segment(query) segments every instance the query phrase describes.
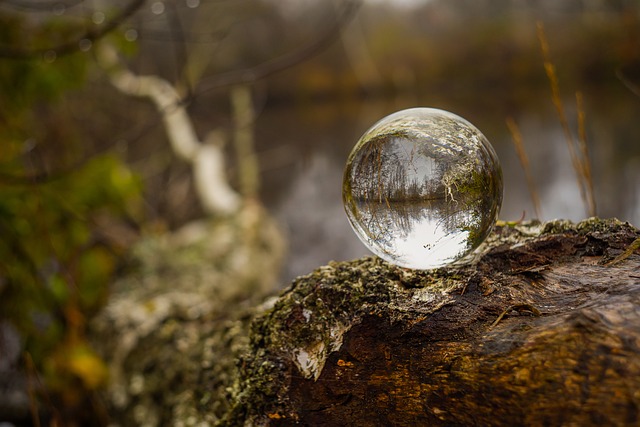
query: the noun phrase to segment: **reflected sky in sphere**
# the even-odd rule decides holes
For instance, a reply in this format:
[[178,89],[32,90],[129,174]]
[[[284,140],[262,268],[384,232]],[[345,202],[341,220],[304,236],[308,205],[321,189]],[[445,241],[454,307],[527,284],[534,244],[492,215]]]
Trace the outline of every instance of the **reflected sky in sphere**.
[[436,268],[457,261],[479,246],[489,233],[497,218],[502,200],[502,174],[498,159],[492,147],[479,130],[457,115],[441,110],[429,108],[414,108],[395,113],[379,121],[362,136],[349,156],[343,179],[343,201],[349,221],[356,234],[369,250],[387,261],[403,267],[418,269]]

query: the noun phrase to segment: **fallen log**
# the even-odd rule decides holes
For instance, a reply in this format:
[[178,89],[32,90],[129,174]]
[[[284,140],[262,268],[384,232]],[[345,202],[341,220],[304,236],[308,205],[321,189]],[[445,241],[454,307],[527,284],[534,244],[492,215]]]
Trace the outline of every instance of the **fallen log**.
[[575,226],[562,222],[497,229],[477,260],[469,265],[424,272],[404,270],[372,258],[346,263],[334,263],[296,281],[263,316],[254,321],[249,349],[241,360],[241,376],[236,388],[236,405],[226,421],[233,425],[269,422],[274,425],[635,425],[640,419],[640,257],[636,253],[614,264],[608,264],[640,236],[638,229],[613,221],[588,220]]
[[[154,378],[156,402],[165,399],[164,415],[155,417],[156,424],[283,425],[335,426],[404,425],[633,425],[640,423],[640,257],[637,248],[640,230],[615,220],[591,219],[575,224],[564,221],[499,226],[469,263],[428,271],[413,271],[393,266],[373,257],[347,262],[332,263],[294,281],[280,296],[248,310],[220,315],[205,314],[181,324],[179,331],[191,330],[193,346],[176,358],[197,364],[178,389],[187,390],[190,398],[178,407],[171,403],[171,391],[158,392],[157,378],[163,378],[164,360],[148,363],[153,349],[145,349],[146,373],[131,359],[132,375],[147,375]],[[175,388],[176,378],[164,382],[165,391]],[[131,421],[135,404],[128,409]]]

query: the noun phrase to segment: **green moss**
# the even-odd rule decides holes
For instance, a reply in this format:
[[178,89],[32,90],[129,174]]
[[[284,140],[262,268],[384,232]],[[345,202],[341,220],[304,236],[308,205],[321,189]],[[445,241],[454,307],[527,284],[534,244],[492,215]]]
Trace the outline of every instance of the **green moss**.
[[553,220],[544,224],[542,234],[557,234],[571,232],[576,232],[582,235],[589,233],[599,232],[602,233],[615,233],[619,231],[623,228],[633,229],[634,227],[628,223],[620,221],[616,218],[610,218],[604,219],[596,217],[591,217],[577,223],[567,220]]
[[579,222],[575,226],[575,230],[582,234],[597,232],[601,233],[605,232],[610,233],[615,233],[619,231],[623,228],[631,228],[630,224],[622,222],[616,218],[603,219],[595,217],[592,217]]

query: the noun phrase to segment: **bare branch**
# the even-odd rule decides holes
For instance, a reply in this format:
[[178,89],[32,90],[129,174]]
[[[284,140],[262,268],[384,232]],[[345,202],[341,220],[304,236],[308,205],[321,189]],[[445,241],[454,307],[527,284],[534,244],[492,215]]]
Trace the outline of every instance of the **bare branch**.
[[113,85],[122,92],[129,95],[148,98],[154,103],[162,118],[168,139],[175,154],[183,160],[191,164],[193,168],[194,180],[199,199],[206,212],[213,214],[230,214],[238,210],[241,200],[239,194],[231,188],[225,175],[224,157],[219,140],[201,142],[197,137],[193,124],[177,91],[169,82],[157,76],[138,76],[123,66],[114,47],[104,42],[96,46],[96,58],[99,64],[108,74]]
[[201,203],[205,210],[210,213],[218,213],[229,214],[237,211],[240,203],[240,197],[227,183],[227,177],[225,173],[225,162],[224,155],[221,149],[222,142],[220,134],[214,131],[210,133],[194,159],[193,164],[194,184]]
[[70,41],[55,45],[46,47],[32,48],[27,48],[3,45],[0,45],[0,57],[15,59],[28,59],[40,56],[46,53],[52,52],[58,57],[67,55],[80,51],[79,45],[81,41],[86,40],[94,42],[100,39],[123,24],[126,20],[142,7],[146,0],[133,0],[111,19],[104,24],[92,27],[79,37]]
[[146,97],[151,99],[161,113],[174,152],[183,160],[191,162],[199,148],[199,141],[192,126],[183,126],[182,124],[190,121],[185,109],[181,104],[181,98],[175,89],[165,80],[156,76],[139,76],[126,69],[120,62],[116,51],[110,44],[102,43],[96,49],[96,58],[101,67],[108,71],[111,82],[117,89],[126,94],[141,97]]
[[235,133],[234,140],[237,156],[240,183],[239,186],[241,193],[248,198],[256,197],[259,187],[259,163],[255,151],[253,133],[253,122],[255,117],[251,89],[249,85],[237,85],[232,88],[230,95],[235,124]]
[[330,46],[341,35],[341,28],[345,25],[353,18],[361,3],[356,0],[346,0],[334,23],[328,27],[322,35],[316,39],[313,43],[274,59],[246,69],[228,72],[202,79],[198,87],[198,93],[201,93],[232,85],[251,83],[297,65],[309,59]]
[[46,1],[45,2],[36,0],[4,0],[3,6],[4,5],[18,9],[26,10],[39,11],[54,10],[61,7],[66,8],[73,7],[83,2],[85,0],[71,0],[64,2],[56,0]]

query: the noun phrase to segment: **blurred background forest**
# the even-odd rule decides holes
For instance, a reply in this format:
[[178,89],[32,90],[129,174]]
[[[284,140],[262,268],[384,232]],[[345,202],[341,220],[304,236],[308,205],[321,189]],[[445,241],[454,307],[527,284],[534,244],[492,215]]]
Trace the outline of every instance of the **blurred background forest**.
[[[200,137],[216,129],[226,158],[225,174],[232,189],[243,192],[242,163],[246,155],[257,160],[256,176],[249,192],[262,202],[283,230],[289,249],[279,283],[283,286],[295,277],[333,260],[351,259],[367,253],[350,229],[341,203],[342,170],[349,151],[365,130],[383,116],[406,107],[425,106],[446,109],[471,121],[492,142],[502,163],[505,186],[502,220],[537,217],[524,174],[506,120],[518,124],[540,200],[540,218],[578,220],[587,216],[545,69],[536,25],[543,22],[570,128],[577,133],[579,119],[575,92],[582,93],[586,140],[590,155],[597,214],[640,225],[640,6],[635,0],[573,0],[559,1],[495,0],[367,0],[360,3],[319,0],[116,0],[5,0],[0,3],[0,275],[0,373],[14,364],[20,349],[29,348],[37,370],[57,369],[55,354],[46,366],[38,363],[61,339],[79,340],[62,331],[98,311],[108,297],[108,284],[118,275],[122,257],[141,236],[168,232],[207,215],[194,187],[191,165],[173,153],[160,110],[147,98],[130,96],[113,87],[109,68],[95,59],[100,44],[117,50],[122,64],[137,75],[157,75],[172,85]],[[239,84],[250,91],[251,116],[242,127],[254,148],[244,152],[230,142],[240,125],[231,90]],[[102,380],[101,366],[87,347],[77,344],[78,371],[89,370],[92,374],[81,376],[88,389]],[[22,334],[10,333],[7,318],[18,324]],[[27,342],[18,346],[6,344],[11,340]]]

